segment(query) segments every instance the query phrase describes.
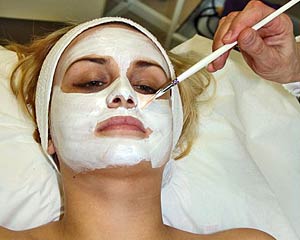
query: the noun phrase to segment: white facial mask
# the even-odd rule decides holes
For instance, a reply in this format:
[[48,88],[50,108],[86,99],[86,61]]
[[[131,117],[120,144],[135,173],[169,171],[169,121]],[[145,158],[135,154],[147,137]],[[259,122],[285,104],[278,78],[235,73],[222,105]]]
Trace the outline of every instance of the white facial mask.
[[[58,157],[75,171],[79,172],[116,166],[131,166],[143,161],[151,161],[152,167],[160,167],[169,160],[172,147],[172,113],[169,100],[158,100],[141,112],[139,106],[143,106],[143,98],[133,90],[126,76],[127,69],[134,60],[153,60],[162,66],[166,73],[168,68],[162,56],[150,40],[136,32],[124,29],[107,27],[107,28],[97,30],[79,41],[67,50],[60,62],[56,76],[60,85],[65,72],[69,65],[79,58],[93,54],[112,57],[119,66],[120,77],[103,90],[96,93],[65,93],[61,91],[60,86],[54,86],[53,91],[50,115],[51,135]],[[134,138],[126,136],[97,136],[97,124],[117,116],[129,116],[139,120],[143,125],[145,129],[150,129],[150,135],[145,138]],[[132,108],[118,107],[112,108],[108,106],[116,97],[121,97],[126,100],[131,99],[136,106]]]
[[56,75],[58,79],[62,80],[66,70],[74,61],[85,56],[96,54],[100,56],[110,56],[115,60],[119,67],[121,76],[125,76],[130,64],[135,60],[152,60],[160,65],[164,70],[168,78],[170,77],[167,64],[162,55],[153,43],[146,37],[142,33],[120,28],[110,27],[100,29],[96,30],[79,41],[65,52],[60,60],[60,66],[56,71]]

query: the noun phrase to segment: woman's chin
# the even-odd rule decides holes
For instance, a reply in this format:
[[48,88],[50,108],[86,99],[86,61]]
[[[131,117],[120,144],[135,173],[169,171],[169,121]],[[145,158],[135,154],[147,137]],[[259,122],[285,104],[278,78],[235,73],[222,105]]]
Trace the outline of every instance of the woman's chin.
[[79,173],[76,173],[76,176],[81,176],[86,177],[91,176],[118,178],[139,177],[143,177],[147,176],[150,177],[152,173],[158,172],[162,172],[163,167],[159,168],[153,168],[150,161],[145,160],[133,165],[117,165],[119,164],[107,166],[106,168],[98,169],[88,169]]

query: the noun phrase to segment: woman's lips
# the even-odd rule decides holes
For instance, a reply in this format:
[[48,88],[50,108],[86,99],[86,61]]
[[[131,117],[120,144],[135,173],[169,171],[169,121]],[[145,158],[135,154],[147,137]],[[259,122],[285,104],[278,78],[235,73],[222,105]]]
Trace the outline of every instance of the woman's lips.
[[96,136],[124,137],[143,138],[147,138],[152,132],[149,128],[145,129],[145,128],[141,121],[133,117],[129,116],[115,116],[117,117],[112,117],[101,122],[97,124],[96,129]]

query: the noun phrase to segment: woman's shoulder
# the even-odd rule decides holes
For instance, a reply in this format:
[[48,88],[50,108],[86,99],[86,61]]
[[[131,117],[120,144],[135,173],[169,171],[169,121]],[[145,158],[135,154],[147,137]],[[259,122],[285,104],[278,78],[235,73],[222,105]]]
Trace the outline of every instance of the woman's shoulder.
[[40,227],[35,228],[27,230],[19,231],[14,231],[0,226],[0,240],[35,240],[44,239],[46,238],[50,240],[53,239],[60,239],[57,234],[57,233],[53,231],[52,226],[53,224],[47,224]]
[[241,229],[236,229],[228,230],[209,235],[211,237],[206,240],[231,240],[276,240],[275,238],[268,234],[262,231],[248,228],[239,228]]
[[0,239],[3,240],[35,240],[30,235],[22,232],[14,231],[7,229],[3,227],[0,227]]
[[203,235],[188,233],[183,231],[177,230],[174,239],[179,239],[200,240],[276,240],[275,238],[265,232],[253,229],[243,228],[239,228],[241,229],[235,229],[223,231],[207,235]]

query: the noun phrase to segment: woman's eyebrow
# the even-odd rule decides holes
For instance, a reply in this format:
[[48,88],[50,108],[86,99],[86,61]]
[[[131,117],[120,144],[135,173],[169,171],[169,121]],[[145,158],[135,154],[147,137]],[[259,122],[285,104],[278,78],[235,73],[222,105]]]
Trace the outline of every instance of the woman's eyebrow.
[[164,69],[157,63],[152,61],[146,60],[139,60],[135,62],[134,65],[136,67],[142,68],[146,67],[150,67],[154,66],[160,68],[164,73]]
[[110,60],[110,59],[102,57],[86,56],[88,57],[83,57],[78,59],[73,62],[67,67],[66,72],[68,72],[71,67],[76,63],[83,61],[87,61],[95,63],[102,65],[108,64]]
[[102,57],[84,57],[79,59],[78,59],[72,63],[72,65],[77,62],[84,61],[88,61],[96,63],[103,65],[108,63],[109,61],[109,59]]

